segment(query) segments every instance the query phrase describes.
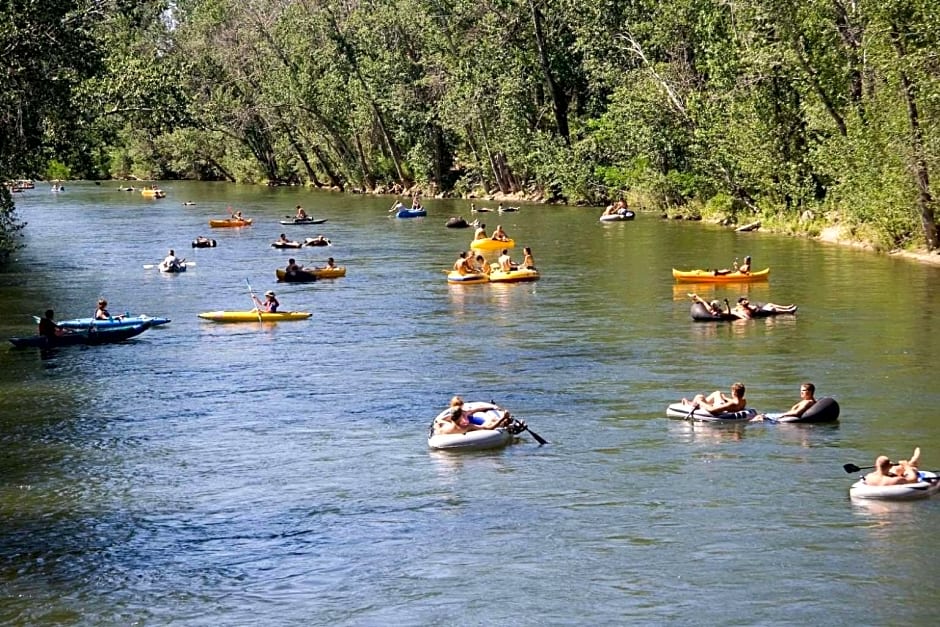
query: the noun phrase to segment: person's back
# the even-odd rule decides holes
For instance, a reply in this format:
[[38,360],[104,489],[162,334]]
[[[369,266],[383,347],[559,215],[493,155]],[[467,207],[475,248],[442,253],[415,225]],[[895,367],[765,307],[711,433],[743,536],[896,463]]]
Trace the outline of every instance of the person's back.
[[43,318],[41,318],[38,324],[38,334],[43,337],[50,339],[54,338],[58,333],[59,329],[58,325],[54,322],[54,313],[51,309],[46,311]]
[[475,231],[475,240],[487,239],[487,235],[485,229],[485,224],[481,224]]
[[453,270],[461,274],[465,274],[467,266],[466,265],[466,252],[461,252],[456,260],[453,265]]
[[293,274],[301,270],[301,268],[296,262],[294,258],[290,258],[286,267],[285,271],[290,274]]
[[508,249],[503,249],[501,254],[498,260],[499,267],[502,272],[508,272],[512,271],[512,265],[511,258],[508,252]]

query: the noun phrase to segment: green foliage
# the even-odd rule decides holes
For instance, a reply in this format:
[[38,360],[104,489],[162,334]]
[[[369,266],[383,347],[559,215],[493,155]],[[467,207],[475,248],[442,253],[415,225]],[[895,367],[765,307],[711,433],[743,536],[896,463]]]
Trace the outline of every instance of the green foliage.
[[71,175],[71,171],[69,167],[60,161],[53,159],[48,164],[45,171],[45,178],[48,180],[65,180],[69,179]]
[[[940,17],[928,0],[785,3],[775,0],[726,3],[686,0],[473,2],[469,0],[379,0],[367,3],[198,0],[105,3],[39,0],[26,9],[34,31],[0,30],[0,61],[10,68],[13,88],[0,91],[0,174],[34,171],[54,157],[77,174],[109,170],[116,176],[207,178],[249,182],[313,180],[330,185],[376,188],[398,184],[457,194],[538,191],[546,198],[596,204],[630,193],[663,210],[690,204],[733,221],[765,215],[798,229],[806,212],[819,216],[838,210],[842,220],[888,247],[930,244],[935,192],[926,187],[940,165],[940,78],[935,51],[940,48]],[[42,38],[60,19],[80,19],[83,28],[56,36],[54,48]],[[1,148],[21,142],[28,158]]]
[[17,219],[11,191],[4,185],[0,185],[0,263],[6,263],[11,255],[23,245],[21,241],[21,231],[27,225]]

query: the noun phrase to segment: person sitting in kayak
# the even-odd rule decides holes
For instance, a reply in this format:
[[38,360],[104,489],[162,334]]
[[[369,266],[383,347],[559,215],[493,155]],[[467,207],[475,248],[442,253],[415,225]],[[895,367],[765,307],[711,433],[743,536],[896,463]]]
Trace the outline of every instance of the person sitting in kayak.
[[743,383],[736,382],[731,385],[731,393],[730,397],[717,390],[706,396],[701,394],[696,395],[691,401],[684,398],[681,400],[682,404],[687,405],[694,409],[702,409],[713,415],[741,411],[746,408],[745,387]]
[[38,327],[38,333],[39,335],[48,339],[53,339],[58,336],[65,334],[67,331],[61,328],[54,320],[54,311],[51,309],[47,309],[44,314],[44,317],[39,320]]
[[[108,304],[106,299],[100,298],[97,303],[97,308],[94,315],[94,320],[111,320],[112,316],[107,309]],[[113,319],[123,319],[123,315],[113,316]]]
[[497,225],[497,226],[492,235],[491,239],[499,241],[509,241],[509,237],[503,229],[501,225]]
[[[918,482],[920,479],[916,466],[912,464],[910,460],[903,460],[894,466],[887,456],[881,455],[875,459],[875,470],[864,477],[865,483],[872,486],[887,486]],[[919,449],[915,449],[915,456],[911,458],[916,462],[919,457]],[[900,474],[892,471],[896,468],[900,469]]]
[[318,267],[315,269],[322,270],[332,270],[336,269],[335,261],[333,257],[329,257],[327,260],[326,265],[322,267]]
[[690,299],[704,307],[711,315],[716,316],[724,315],[725,312],[722,309],[720,300],[713,300],[709,303],[694,293],[689,293],[688,295]]
[[296,211],[295,218],[297,219],[304,220],[309,219],[305,211],[301,205],[296,205]]
[[256,297],[252,296],[256,304],[259,311],[270,313],[276,313],[279,306],[279,302],[276,297],[275,292],[269,290],[265,294],[265,301],[263,302]]
[[165,258],[161,263],[162,267],[166,270],[179,270],[181,265],[181,261],[177,258],[173,249],[170,249],[168,254]]
[[[785,418],[799,418],[817,402],[814,396],[815,392],[815,385],[810,382],[806,382],[800,385],[800,400],[796,403],[787,411],[781,414],[773,416],[776,421]],[[759,422],[767,419],[767,415],[762,413],[751,419],[751,422]]]
[[741,274],[746,274],[744,275],[750,274],[751,268],[751,256],[745,256],[744,263],[737,267],[737,272]]

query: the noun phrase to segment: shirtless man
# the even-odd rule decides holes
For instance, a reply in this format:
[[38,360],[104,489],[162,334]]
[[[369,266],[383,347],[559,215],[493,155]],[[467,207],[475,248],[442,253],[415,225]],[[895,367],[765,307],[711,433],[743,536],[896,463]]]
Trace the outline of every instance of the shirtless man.
[[[805,412],[817,402],[814,396],[815,392],[815,387],[813,383],[805,382],[800,386],[800,400],[791,407],[791,409],[781,414],[773,416],[773,420],[787,422],[789,419],[801,417]],[[762,413],[750,420],[756,422],[762,421],[768,418],[767,414]]]
[[722,392],[717,390],[706,396],[701,394],[697,395],[690,402],[686,399],[682,399],[683,404],[696,408],[704,409],[713,415],[744,410],[746,408],[745,387],[743,383],[736,382],[731,385],[731,396],[729,397]]
[[[911,460],[903,460],[893,466],[889,458],[883,455],[877,457],[875,461],[875,470],[864,477],[865,483],[872,486],[887,486],[918,482],[919,478],[916,467],[919,456],[919,448],[916,448]],[[892,471],[896,469],[902,469],[900,474]]]

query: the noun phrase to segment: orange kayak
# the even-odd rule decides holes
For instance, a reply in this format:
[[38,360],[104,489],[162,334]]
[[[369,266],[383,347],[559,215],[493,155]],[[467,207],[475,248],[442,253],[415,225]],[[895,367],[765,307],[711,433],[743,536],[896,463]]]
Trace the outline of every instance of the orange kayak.
[[226,218],[228,219],[221,219],[209,220],[210,227],[241,227],[251,225],[252,221],[252,218],[236,219]]
[[699,270],[682,271],[675,269],[672,270],[673,277],[680,282],[711,283],[750,282],[764,280],[768,280],[770,271],[769,267],[764,269],[743,274],[736,271],[723,274],[717,274],[715,270]]

